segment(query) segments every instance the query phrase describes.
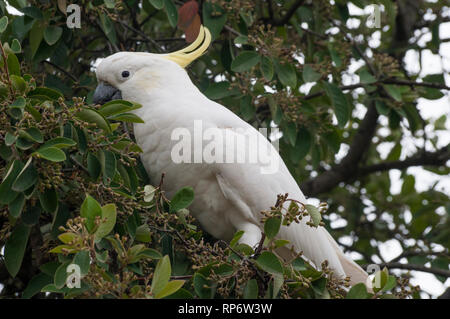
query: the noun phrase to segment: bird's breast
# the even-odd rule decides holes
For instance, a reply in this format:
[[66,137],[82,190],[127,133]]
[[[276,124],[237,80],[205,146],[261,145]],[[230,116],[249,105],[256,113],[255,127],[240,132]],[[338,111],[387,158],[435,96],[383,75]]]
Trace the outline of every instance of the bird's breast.
[[134,131],[137,143],[142,149],[141,160],[150,178],[152,184],[159,184],[163,172],[164,176],[163,188],[169,198],[174,195],[177,191],[183,187],[189,186],[193,188],[195,196],[194,201],[189,208],[192,214],[200,223],[206,232],[219,239],[230,240],[235,232],[233,225],[229,221],[229,212],[233,210],[232,204],[224,197],[216,178],[216,173],[213,166],[205,163],[177,163],[173,160],[172,155],[173,148],[177,141],[172,139],[172,132],[178,127],[168,124],[162,125],[154,121],[146,121],[146,125],[136,124]]

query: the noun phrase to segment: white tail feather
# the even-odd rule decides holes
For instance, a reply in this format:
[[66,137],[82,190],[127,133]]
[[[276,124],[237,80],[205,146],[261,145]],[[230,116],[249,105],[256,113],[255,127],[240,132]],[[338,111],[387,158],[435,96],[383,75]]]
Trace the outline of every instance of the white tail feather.
[[[310,261],[320,270],[323,261],[327,260],[329,267],[333,270],[335,275],[341,278],[349,276],[351,285],[361,282],[366,283],[368,275],[362,268],[343,253],[336,242],[324,227],[313,228],[307,225],[303,221],[298,224],[294,223],[287,227],[283,226],[280,230],[279,237],[290,241],[296,252],[303,251],[303,256]],[[288,249],[281,249],[276,252],[283,258],[287,259],[292,257]]]

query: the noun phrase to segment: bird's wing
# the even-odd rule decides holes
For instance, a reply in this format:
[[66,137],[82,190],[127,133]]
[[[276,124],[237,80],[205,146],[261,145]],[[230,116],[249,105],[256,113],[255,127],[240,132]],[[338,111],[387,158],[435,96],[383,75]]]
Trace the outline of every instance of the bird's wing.
[[[261,223],[262,211],[267,210],[274,206],[278,195],[288,193],[290,198],[305,202],[305,198],[297,184],[285,165],[277,151],[271,153],[273,162],[277,162],[279,165],[276,171],[271,174],[265,174],[260,163],[229,163],[217,164],[217,181],[224,196],[235,206],[236,210],[228,212],[230,220],[235,227],[248,232],[240,240],[252,246],[258,243],[263,227]],[[289,226],[282,226],[277,238],[288,240],[297,252],[302,251],[305,257],[320,268],[322,262],[327,260],[330,266],[339,277],[350,276],[357,282],[364,281],[367,275],[357,264],[344,255],[335,241],[324,227],[312,228],[304,219],[297,223],[293,223]],[[266,149],[272,145],[266,140],[262,140],[262,144],[266,143]],[[247,145],[242,145],[242,150],[246,149]],[[259,134],[256,130],[254,134]]]

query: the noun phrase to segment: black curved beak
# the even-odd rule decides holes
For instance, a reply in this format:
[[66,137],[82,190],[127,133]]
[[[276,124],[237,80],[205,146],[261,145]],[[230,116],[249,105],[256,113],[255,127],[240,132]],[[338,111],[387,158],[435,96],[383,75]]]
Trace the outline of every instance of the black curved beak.
[[109,101],[113,100],[122,99],[121,92],[121,91],[114,87],[106,83],[102,82],[100,82],[97,87],[94,93],[93,98],[93,103],[96,104],[103,104]]

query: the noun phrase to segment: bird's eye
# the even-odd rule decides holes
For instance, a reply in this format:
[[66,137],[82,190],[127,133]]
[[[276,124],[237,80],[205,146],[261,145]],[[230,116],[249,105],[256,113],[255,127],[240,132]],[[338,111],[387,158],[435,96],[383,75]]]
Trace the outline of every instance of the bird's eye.
[[123,71],[122,73],[122,77],[125,78],[126,78],[130,75],[129,71]]

